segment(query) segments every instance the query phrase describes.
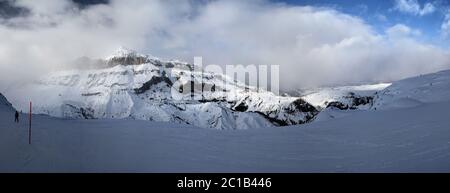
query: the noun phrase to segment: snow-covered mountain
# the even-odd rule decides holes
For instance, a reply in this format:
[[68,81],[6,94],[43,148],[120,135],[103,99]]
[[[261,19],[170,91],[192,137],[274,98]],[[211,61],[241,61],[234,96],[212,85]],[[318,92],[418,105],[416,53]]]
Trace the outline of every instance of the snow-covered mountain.
[[[26,114],[21,114],[19,123],[14,122],[10,106],[0,105],[0,172],[211,172],[215,173],[222,172],[352,172],[450,172],[450,120],[447,113],[450,108],[450,97],[444,97],[449,87],[449,72],[441,72],[428,77],[435,77],[441,81],[433,81],[433,85],[438,84],[443,85],[439,89],[428,86],[423,87],[428,94],[410,95],[424,101],[418,106],[405,108],[378,110],[339,110],[349,116],[304,124],[274,129],[263,128],[222,132],[211,129],[199,129],[193,125],[133,120],[118,120],[102,119],[98,120],[64,119],[39,115],[33,115],[32,145],[28,145],[28,124]],[[403,93],[407,92],[404,88],[416,89],[423,86],[422,77],[394,83],[392,87]],[[1,104],[8,104],[2,96]],[[387,97],[380,91],[379,98]]]
[[316,107],[320,112],[313,121],[320,121],[352,115],[352,111],[371,110],[384,110],[414,107],[429,103],[436,103],[450,101],[450,70],[446,70],[438,72],[405,79],[391,83],[385,83],[369,85],[335,87],[306,89],[297,91],[289,92],[289,95],[298,96]]
[[[320,121],[352,115],[352,110],[367,110],[371,111],[378,110],[386,110],[417,107],[425,104],[445,102],[450,101],[450,70],[446,70],[438,72],[409,78],[394,82],[391,84],[383,84],[359,87],[361,88],[366,87],[365,91],[361,93],[360,91],[354,92],[352,91],[347,94],[329,92],[328,89],[322,90],[316,93],[310,94],[305,96],[304,99],[309,102],[314,101],[319,101],[328,98],[324,104],[328,104],[325,109],[321,109],[320,115],[316,116],[315,121]],[[374,89],[369,92],[366,89],[371,87]],[[347,91],[349,89],[342,89]],[[384,89],[379,89],[384,87]]]
[[372,99],[376,92],[380,91],[386,88],[392,84],[390,83],[379,83],[377,84],[367,84],[355,86],[347,86],[325,87],[312,88],[308,89],[296,90],[285,93],[286,95],[291,96],[295,96],[303,98],[306,101],[319,109],[324,109],[328,107],[334,107],[338,108],[342,110],[347,109],[368,109],[371,105]]
[[[311,121],[319,112],[314,106],[298,97],[281,97],[270,92],[258,90],[247,86],[224,75],[209,72],[193,71],[193,65],[177,61],[165,61],[127,49],[121,49],[104,60],[105,68],[97,69],[69,70],[55,72],[45,76],[37,82],[17,88],[9,93],[16,97],[11,101],[18,109],[23,110],[28,108],[28,100],[32,100],[34,105],[34,112],[59,117],[94,119],[99,118],[132,119],[184,123],[206,128],[228,129],[300,124]],[[187,85],[191,88],[204,90],[194,94],[197,99],[193,100],[190,92],[183,92],[182,87]]]
[[[192,64],[176,61],[164,61],[155,57],[138,53],[132,50],[121,48],[114,54],[103,59],[95,60],[95,68],[84,68],[76,70],[57,71],[45,76],[38,81],[8,91],[9,99],[17,109],[27,111],[30,99],[34,105],[34,113],[43,114],[59,117],[89,119],[105,118],[110,119],[131,119],[170,122],[189,124],[204,128],[233,129],[262,128],[260,127],[294,125],[340,117],[347,115],[352,111],[359,110],[375,110],[415,106],[426,102],[439,102],[450,97],[450,70],[398,81],[392,84],[388,83],[354,86],[319,88],[298,91],[290,96],[279,96],[267,91],[248,86],[222,74],[202,71],[194,68]],[[186,87],[195,93],[183,91]]]

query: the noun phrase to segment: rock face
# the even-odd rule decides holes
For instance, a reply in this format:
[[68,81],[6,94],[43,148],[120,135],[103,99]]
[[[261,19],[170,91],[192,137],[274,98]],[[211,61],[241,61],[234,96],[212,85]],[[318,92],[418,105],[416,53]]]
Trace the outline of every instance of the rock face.
[[341,110],[355,110],[363,106],[368,106],[369,108],[372,106],[374,97],[372,96],[363,96],[355,95],[355,93],[350,92],[349,95],[344,97],[345,100],[341,101],[334,101],[327,103],[327,107],[325,108],[333,108]]
[[106,118],[123,119],[133,119],[157,121],[168,121],[195,125],[200,127],[222,129],[239,129],[300,124],[312,121],[319,111],[315,107],[298,97],[281,97],[269,92],[250,87],[222,74],[208,72],[194,71],[192,64],[174,61],[164,61],[137,53],[131,50],[121,49],[115,54],[107,58],[108,67],[100,69],[78,70],[55,72],[44,77],[39,81],[25,87],[21,89],[39,94],[30,94],[35,105],[35,112],[61,117],[88,119]]
[[95,110],[90,108],[85,109],[85,108],[70,104],[65,104],[65,105],[61,107],[65,110],[63,110],[63,115],[64,117],[68,117],[82,119],[95,119],[95,116],[93,115]]
[[150,80],[146,82],[139,88],[134,89],[135,93],[138,94],[142,94],[149,90],[154,86],[160,83],[165,83],[167,87],[169,87],[170,88],[173,84],[171,80],[166,76],[155,76],[150,79]]
[[112,67],[118,65],[138,65],[150,62],[149,56],[141,54],[139,54],[135,51],[122,47],[120,49],[116,51],[116,53],[106,59],[106,62],[108,66]]
[[107,61],[108,66],[125,65],[137,65],[147,63],[149,62],[149,59],[146,57],[142,56],[128,55],[130,56],[121,57],[117,57],[111,58],[108,60]]
[[[263,116],[277,126],[285,126],[290,125],[303,124],[312,121],[313,119],[319,112],[316,108],[302,99],[301,98],[297,98],[289,102],[280,100],[278,103],[271,103],[272,107],[267,108],[267,103],[263,99],[251,96],[249,96],[238,102],[233,105],[232,110],[242,112],[252,112],[257,113]],[[283,97],[278,97],[279,99]]]

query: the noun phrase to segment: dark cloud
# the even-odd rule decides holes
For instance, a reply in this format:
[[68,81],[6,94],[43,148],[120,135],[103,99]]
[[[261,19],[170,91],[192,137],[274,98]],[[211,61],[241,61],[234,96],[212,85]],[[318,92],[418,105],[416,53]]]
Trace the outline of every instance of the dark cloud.
[[29,12],[29,10],[21,7],[15,6],[12,0],[0,0],[0,18],[10,18],[28,14]]
[[73,0],[73,2],[74,2],[80,6],[82,8],[88,7],[88,6],[100,4],[108,4],[109,2],[109,0]]
[[[29,14],[30,10],[26,8],[18,6],[15,4],[16,0],[0,0],[0,18],[5,18],[7,19],[15,17],[22,16]],[[79,8],[83,9],[93,5],[104,4],[108,4],[110,0],[72,0]]]

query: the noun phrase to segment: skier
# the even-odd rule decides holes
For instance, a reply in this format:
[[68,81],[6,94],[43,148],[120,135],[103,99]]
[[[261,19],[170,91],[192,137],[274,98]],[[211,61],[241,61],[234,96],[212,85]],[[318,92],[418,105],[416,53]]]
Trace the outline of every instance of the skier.
[[15,122],[19,123],[19,114],[17,110],[15,113]]

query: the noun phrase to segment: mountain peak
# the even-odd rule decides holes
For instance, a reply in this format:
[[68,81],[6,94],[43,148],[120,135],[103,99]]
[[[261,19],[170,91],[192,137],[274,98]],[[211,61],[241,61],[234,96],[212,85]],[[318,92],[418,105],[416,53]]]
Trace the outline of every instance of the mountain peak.
[[134,50],[121,46],[113,54],[106,58],[106,61],[107,59],[109,65],[133,65],[142,64],[148,62],[149,62],[149,56],[147,55],[141,54]]
[[136,50],[131,49],[124,46],[120,46],[116,51],[116,53],[121,53],[125,54],[136,53]]
[[106,58],[108,59],[117,58],[129,57],[146,56],[142,54],[137,54],[139,53],[135,50],[122,46],[120,46],[113,54]]

